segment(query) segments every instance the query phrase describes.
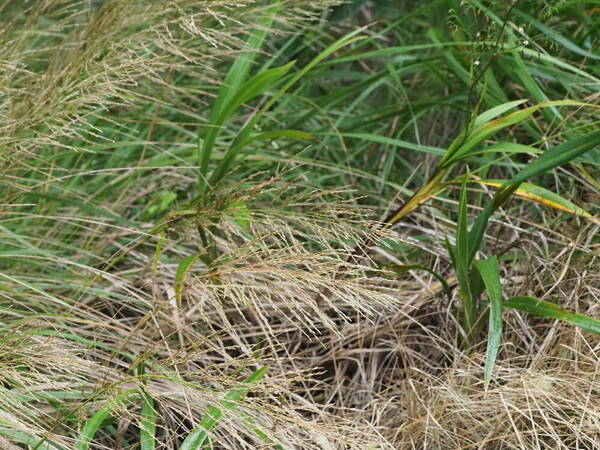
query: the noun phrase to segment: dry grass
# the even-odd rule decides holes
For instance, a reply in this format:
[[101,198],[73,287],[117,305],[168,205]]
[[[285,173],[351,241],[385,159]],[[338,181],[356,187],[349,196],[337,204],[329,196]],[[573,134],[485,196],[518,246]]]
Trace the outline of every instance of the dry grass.
[[[0,237],[5,240],[0,253],[0,448],[79,449],[81,430],[97,410],[108,407],[111,413],[94,436],[90,449],[138,448],[142,402],[113,403],[128,388],[152,398],[157,415],[156,448],[175,449],[223,395],[256,368],[269,365],[268,377],[252,385],[249,395],[226,413],[210,436],[214,449],[270,448],[277,444],[296,449],[600,449],[600,385],[597,379],[600,338],[571,327],[506,312],[505,337],[490,387],[482,385],[485,345],[462,349],[453,314],[458,298],[447,301],[436,278],[416,271],[399,277],[379,267],[398,260],[383,245],[368,258],[354,258],[356,244],[374,239],[410,242],[412,232],[442,237],[454,226],[425,208],[401,229],[373,237],[369,208],[359,207],[355,191],[317,188],[297,175],[304,167],[248,177],[241,167],[237,182],[217,188],[212,197],[157,233],[143,211],[157,191],[191,192],[196,186],[196,169],[182,151],[193,147],[197,125],[201,127],[220,77],[265,6],[252,1],[164,1],[118,0],[106,2],[51,0],[36,2],[4,2],[0,27],[0,162],[4,179],[0,202]],[[501,251],[523,250],[502,266],[506,293],[554,298],[565,307],[598,318],[600,275],[598,226],[577,217],[561,223],[565,229],[555,228],[556,212],[545,211],[542,222],[534,209],[521,206],[503,212],[490,231],[493,246]],[[277,28],[282,36],[333,2],[294,1],[282,2]],[[452,280],[450,264],[439,246],[425,246],[432,266]],[[189,255],[198,257],[180,280],[180,262]],[[161,109],[173,115],[161,124]],[[269,439],[260,439],[253,429],[258,427]]]

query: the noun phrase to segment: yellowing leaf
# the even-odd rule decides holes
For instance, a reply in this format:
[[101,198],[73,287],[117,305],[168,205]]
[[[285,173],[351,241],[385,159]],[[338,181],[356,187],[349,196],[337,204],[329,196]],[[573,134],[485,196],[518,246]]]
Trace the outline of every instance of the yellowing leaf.
[[[561,196],[549,190],[538,185],[527,183],[521,183],[515,192],[516,196],[534,201],[549,207],[586,218],[596,223],[600,223],[600,219],[594,216],[584,209]],[[505,180],[472,180],[474,182],[485,185],[499,187],[505,183]]]

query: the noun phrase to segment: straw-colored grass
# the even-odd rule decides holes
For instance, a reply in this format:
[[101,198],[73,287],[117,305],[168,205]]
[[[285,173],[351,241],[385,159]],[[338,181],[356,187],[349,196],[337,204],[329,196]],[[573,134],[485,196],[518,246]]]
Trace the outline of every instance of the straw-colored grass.
[[[4,2],[0,7],[0,369],[0,448],[49,450],[250,448],[345,449],[593,449],[600,440],[597,327],[600,278],[598,212],[598,13],[592,2],[548,4],[542,12],[525,0],[508,7],[491,2],[415,2],[254,1],[46,0]],[[500,329],[488,326],[487,310],[494,293],[465,297],[465,270],[475,277],[478,261],[496,255],[503,298],[532,296],[561,306],[559,321],[504,308],[498,357],[491,357],[486,340]],[[517,187],[501,183],[532,167],[563,143],[572,155],[530,175],[511,198],[492,195]],[[475,247],[462,246],[476,216],[485,217],[484,231]],[[466,320],[465,303],[473,300],[475,314]],[[453,260],[443,240],[447,237],[457,252]],[[502,104],[496,114],[474,117]],[[494,134],[476,134],[494,125]]]

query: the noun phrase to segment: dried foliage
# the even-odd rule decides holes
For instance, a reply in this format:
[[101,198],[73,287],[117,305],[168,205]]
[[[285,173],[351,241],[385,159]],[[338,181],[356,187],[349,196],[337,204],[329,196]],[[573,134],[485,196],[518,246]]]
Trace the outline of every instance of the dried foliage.
[[[372,218],[394,194],[416,192],[410,182],[426,181],[436,151],[459,133],[461,107],[486,102],[503,92],[489,77],[490,91],[465,78],[460,63],[485,76],[476,56],[491,67],[509,54],[501,43],[502,26],[487,28],[488,41],[463,48],[461,41],[440,43],[434,30],[420,57],[391,51],[426,20],[366,29],[367,39],[334,54],[339,71],[328,60],[277,104],[256,130],[305,128],[318,138],[309,144],[276,139],[245,152],[229,178],[198,199],[197,139],[209,121],[210,109],[224,76],[272,4],[260,1],[43,0],[3,2],[0,14],[0,238],[0,449],[139,449],[145,432],[155,436],[149,449],[179,449],[204,424],[221,414],[204,443],[216,449],[287,448],[307,449],[596,448],[599,437],[598,337],[565,324],[505,311],[505,332],[491,384],[484,386],[485,341],[466,348],[460,336],[458,295],[447,297],[438,279],[412,266],[399,276],[387,267],[415,262],[432,268],[456,285],[442,239],[456,230],[452,184],[426,198],[431,202],[390,230]],[[504,257],[501,276],[506,294],[558,299],[562,307],[598,318],[600,271],[597,222],[584,215],[567,218],[561,212],[515,201],[502,208],[488,231],[488,250]],[[335,1],[280,0],[269,40],[255,66],[275,66],[280,46],[302,62],[356,23],[372,23],[380,2],[354,2],[356,17],[348,24],[334,19],[346,9],[336,8],[325,31],[318,23]],[[530,73],[546,83],[550,100],[561,88],[594,104],[594,73],[585,73],[585,54],[574,71],[549,58],[542,64],[519,48],[530,60],[506,84],[537,99]],[[592,212],[598,195],[597,162],[591,157],[548,178],[547,184]],[[550,107],[524,132],[515,132],[524,143],[559,123],[542,142],[559,141],[573,129],[594,127],[598,118],[587,110],[566,117]],[[458,30],[469,28],[469,39],[477,40],[492,15],[472,2],[440,20]],[[245,105],[223,128],[224,141],[253,117],[262,100]],[[400,129],[415,129],[418,152],[399,157]],[[546,31],[533,25],[506,24],[529,40]],[[557,1],[543,11],[549,20],[566,5]],[[411,169],[400,180],[391,175],[396,164]],[[433,21],[443,2],[435,2],[424,13]],[[485,204],[491,196],[485,183],[475,192]],[[505,159],[497,172],[509,171],[520,161]],[[224,147],[217,138],[213,151],[217,161]],[[374,60],[355,56],[368,47]],[[436,100],[420,99],[437,90],[442,93]],[[377,138],[360,128],[377,127]],[[412,11],[414,2],[398,2]]]

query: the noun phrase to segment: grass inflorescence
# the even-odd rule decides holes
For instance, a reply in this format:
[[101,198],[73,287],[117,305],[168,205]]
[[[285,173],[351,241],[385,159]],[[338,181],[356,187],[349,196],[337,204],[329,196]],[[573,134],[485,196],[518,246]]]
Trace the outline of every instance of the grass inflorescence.
[[594,1],[552,2],[471,0],[393,1],[249,1],[50,0],[4,2],[0,8],[0,171],[0,448],[63,450],[121,449],[348,448],[593,448],[600,439],[597,381],[600,283],[599,240],[599,11]]

